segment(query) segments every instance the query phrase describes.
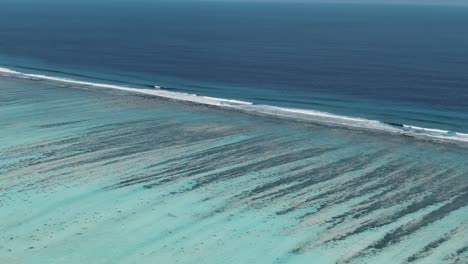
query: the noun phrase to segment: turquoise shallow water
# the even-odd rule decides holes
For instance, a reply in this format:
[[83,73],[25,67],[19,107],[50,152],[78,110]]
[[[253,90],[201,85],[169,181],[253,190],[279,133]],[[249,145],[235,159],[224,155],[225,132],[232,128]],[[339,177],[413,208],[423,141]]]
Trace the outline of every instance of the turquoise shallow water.
[[468,258],[468,149],[462,144],[434,143],[383,133],[344,129],[249,114],[212,107],[172,101],[149,96],[50,81],[0,77],[0,263],[320,263],[466,263]]

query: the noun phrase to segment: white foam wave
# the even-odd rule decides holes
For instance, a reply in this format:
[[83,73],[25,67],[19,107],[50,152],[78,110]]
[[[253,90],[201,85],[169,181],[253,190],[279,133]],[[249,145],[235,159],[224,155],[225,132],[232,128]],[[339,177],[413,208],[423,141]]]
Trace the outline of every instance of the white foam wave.
[[383,131],[391,133],[398,133],[401,131],[394,127],[379,121],[353,117],[332,114],[330,113],[312,110],[289,108],[280,107],[265,105],[254,105],[250,107],[242,107],[244,109],[263,114],[281,117],[305,120],[318,123],[357,128],[361,128],[365,129]]
[[426,128],[408,125],[403,125],[400,127],[394,126],[375,120],[338,115],[319,111],[302,109],[288,108],[265,105],[254,105],[253,103],[239,100],[228,99],[205,96],[200,96],[193,94],[156,89],[146,89],[127,87],[116,85],[83,81],[51,76],[18,72],[10,69],[0,67],[0,73],[15,75],[20,78],[26,78],[47,80],[73,84],[126,91],[129,92],[149,95],[176,100],[234,109],[247,112],[280,117],[302,120],[318,123],[346,127],[370,130],[403,135],[417,138],[447,141],[468,142],[468,134],[447,131],[438,129]]
[[5,68],[0,67],[0,72],[5,73],[16,74],[20,74],[19,72],[15,71]]
[[81,85],[103,88],[113,89],[131,92],[135,93],[146,94],[161,97],[177,100],[192,102],[197,103],[217,106],[238,105],[250,105],[253,103],[243,101],[203,96],[197,96],[196,94],[192,94],[162,90],[134,88],[116,85],[75,80],[71,79],[50,76],[44,75],[23,73],[14,71],[6,68],[0,68],[0,73],[15,74],[19,77],[26,77],[34,79],[38,79],[54,81],[67,83]]
[[421,127],[409,125],[403,125],[403,130],[411,135],[416,136],[418,136],[434,138],[446,140],[460,141],[464,142],[468,142],[468,134],[467,134],[445,130]]
[[218,98],[206,96],[199,96],[208,100],[215,100],[232,104],[249,105],[253,105],[253,103],[244,101],[230,99]]

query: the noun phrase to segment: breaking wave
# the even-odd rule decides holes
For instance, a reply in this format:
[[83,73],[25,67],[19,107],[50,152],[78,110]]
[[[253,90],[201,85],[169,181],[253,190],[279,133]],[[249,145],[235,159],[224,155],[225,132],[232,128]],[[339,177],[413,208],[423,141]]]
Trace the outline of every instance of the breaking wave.
[[15,77],[54,81],[59,82],[87,86],[125,91],[176,100],[237,110],[252,113],[271,116],[312,122],[317,123],[351,128],[385,132],[420,139],[439,141],[462,142],[468,142],[468,134],[431,128],[426,128],[404,124],[395,124],[387,123],[375,120],[340,115],[319,111],[304,109],[299,109],[257,104],[245,101],[205,96],[188,93],[169,91],[160,86],[156,85],[151,89],[143,88],[135,88],[118,85],[75,80],[73,79],[37,74],[25,73],[6,68],[0,68],[1,74]]

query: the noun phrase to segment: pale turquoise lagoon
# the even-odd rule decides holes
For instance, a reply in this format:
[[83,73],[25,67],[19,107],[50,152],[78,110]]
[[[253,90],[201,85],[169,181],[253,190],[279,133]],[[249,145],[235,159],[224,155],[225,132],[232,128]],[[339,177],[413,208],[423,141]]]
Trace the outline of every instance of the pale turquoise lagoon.
[[257,115],[89,86],[2,76],[0,84],[0,263],[229,263],[468,263],[468,149],[465,143],[432,142],[386,133],[326,126],[312,123]]

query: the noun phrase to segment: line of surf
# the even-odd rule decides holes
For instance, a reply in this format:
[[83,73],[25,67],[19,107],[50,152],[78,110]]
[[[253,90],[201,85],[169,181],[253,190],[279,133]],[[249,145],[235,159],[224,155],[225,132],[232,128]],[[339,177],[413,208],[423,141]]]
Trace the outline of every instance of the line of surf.
[[152,89],[134,88],[111,84],[89,82],[87,81],[82,81],[71,79],[38,74],[32,74],[15,71],[7,68],[0,68],[1,73],[11,74],[23,77],[28,77],[34,79],[39,79],[67,83],[71,84],[104,88],[113,89],[156,96],[172,99],[217,106],[228,105],[252,105],[252,103],[238,100],[231,100],[222,98],[218,98],[205,96],[200,96],[193,94],[178,92],[167,91],[159,89],[156,90]]
[[148,89],[127,87],[113,84],[97,83],[52,76],[19,72],[11,69],[0,67],[0,73],[17,76],[23,78],[39,79],[79,85],[118,90],[134,93],[142,94],[188,102],[225,108],[271,116],[293,119],[344,127],[370,130],[402,135],[415,138],[444,141],[468,142],[468,134],[460,133],[437,129],[426,128],[402,124],[398,125],[388,124],[380,121],[354,117],[338,115],[314,110],[287,108],[268,105],[258,105],[245,101],[205,96],[180,92],[176,92],[159,89]]

